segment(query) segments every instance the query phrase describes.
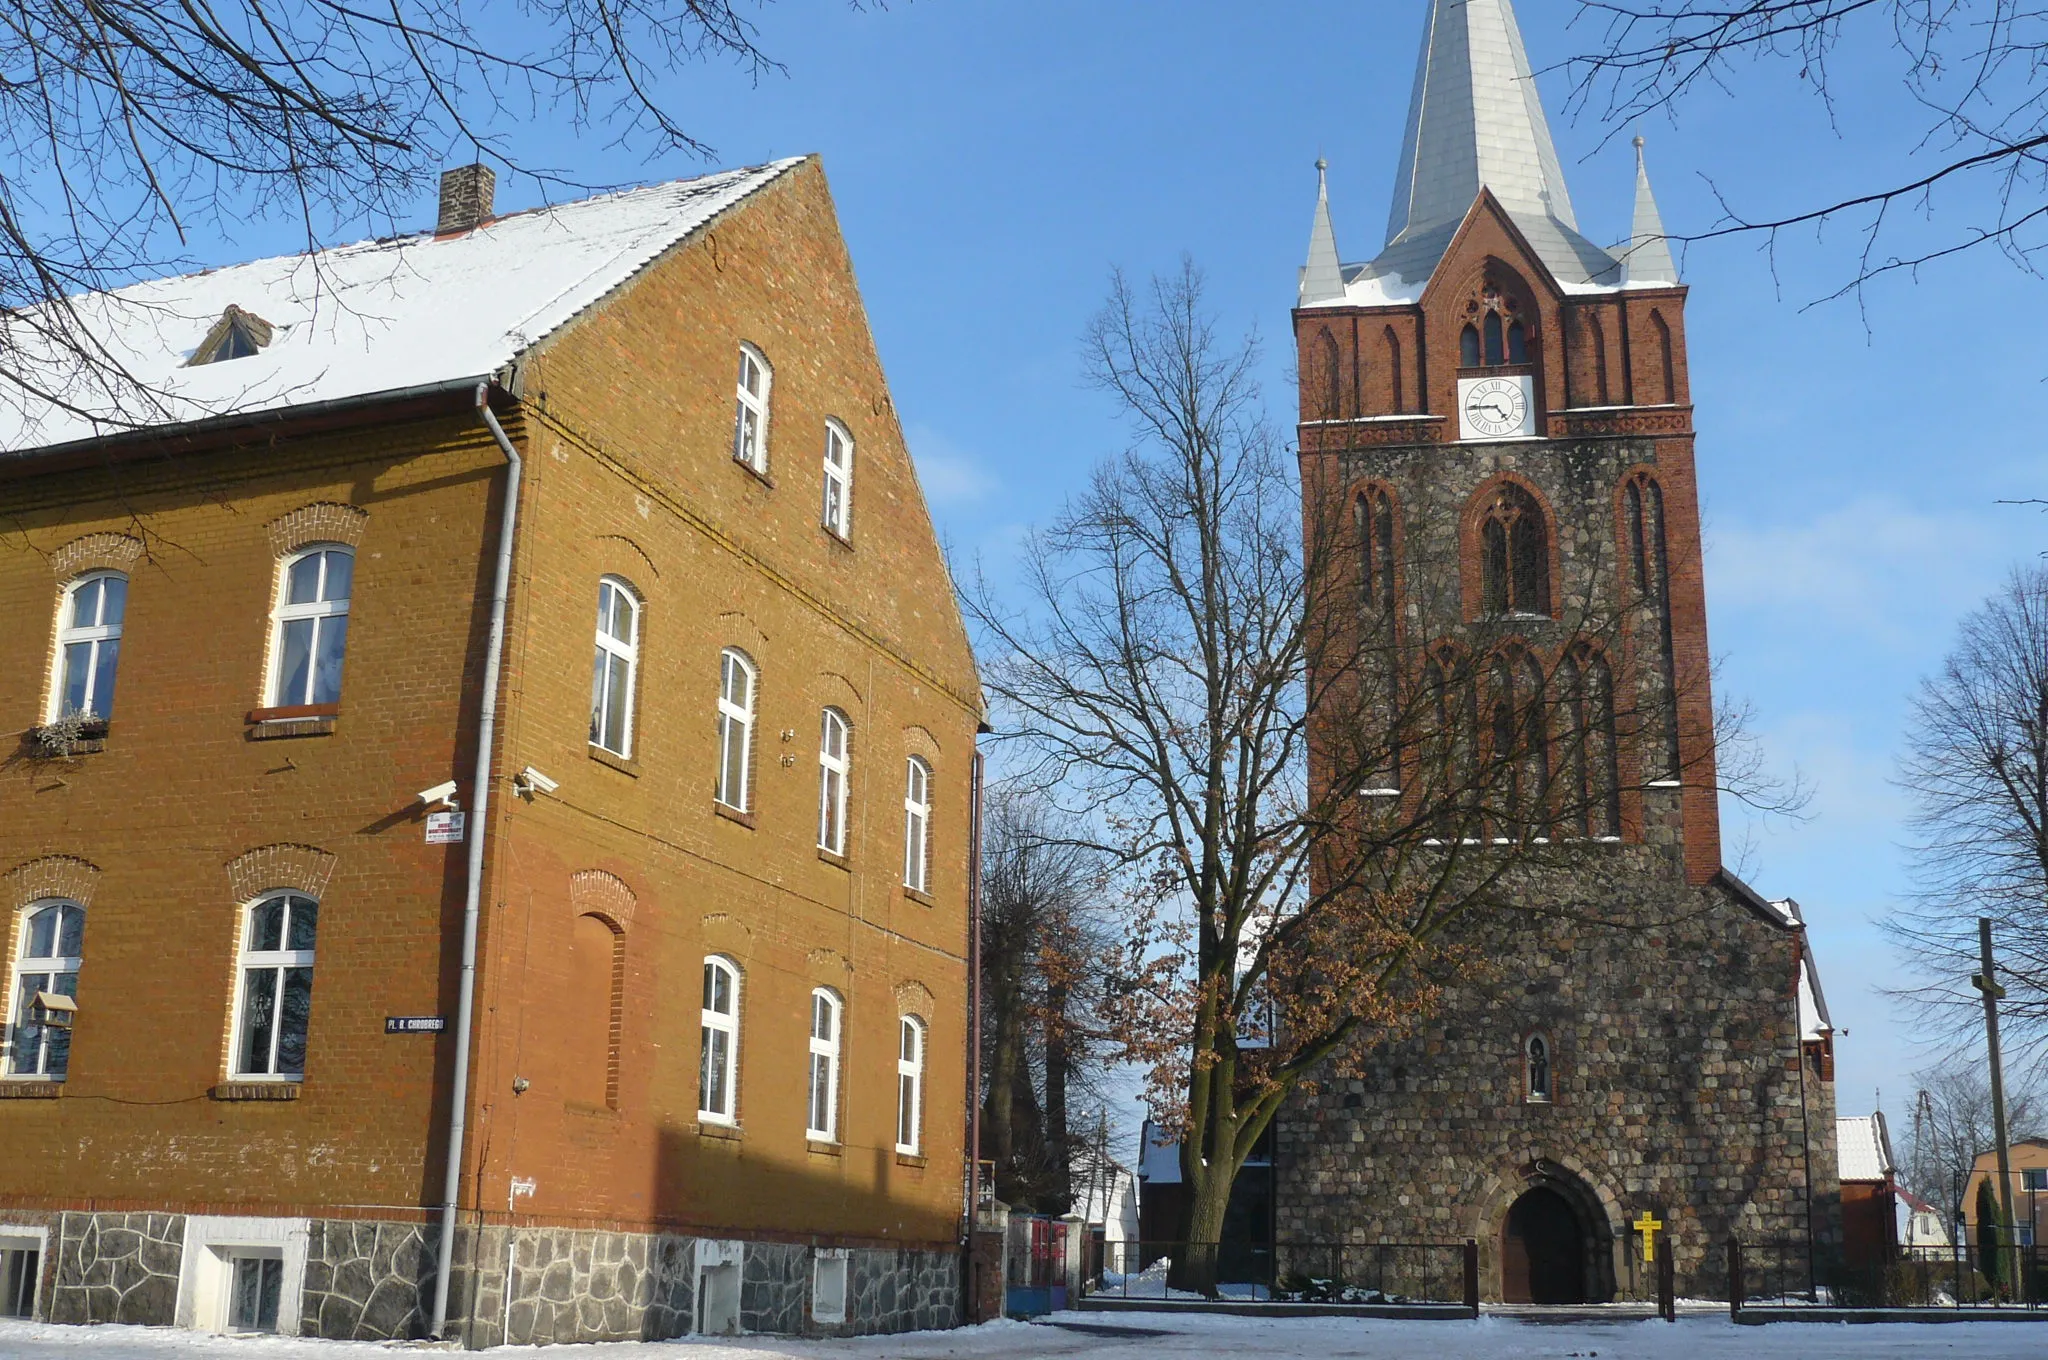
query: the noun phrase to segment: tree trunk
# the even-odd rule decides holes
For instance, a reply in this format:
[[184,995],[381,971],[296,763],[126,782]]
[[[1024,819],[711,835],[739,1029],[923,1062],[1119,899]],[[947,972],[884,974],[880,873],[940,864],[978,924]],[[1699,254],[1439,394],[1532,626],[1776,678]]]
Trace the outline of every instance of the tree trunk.
[[1221,1240],[1234,1177],[1226,1159],[1211,1159],[1205,1163],[1191,1157],[1184,1172],[1189,1190],[1182,1241],[1172,1247],[1173,1263],[1169,1271],[1169,1286],[1216,1298],[1219,1282]]
[[1015,1093],[1020,1070],[1024,1064],[1023,1037],[1014,977],[1005,967],[990,968],[987,1005],[993,1019],[981,1156],[994,1164],[996,1175],[995,1194],[1007,1204],[1015,1194]]

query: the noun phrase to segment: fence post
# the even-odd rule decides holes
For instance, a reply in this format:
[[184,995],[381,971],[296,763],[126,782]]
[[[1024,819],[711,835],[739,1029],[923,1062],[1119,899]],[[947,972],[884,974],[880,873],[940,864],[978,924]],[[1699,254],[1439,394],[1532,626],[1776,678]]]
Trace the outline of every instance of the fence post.
[[1466,1238],[1463,1249],[1464,1295],[1465,1305],[1476,1319],[1480,1304],[1479,1281],[1479,1262],[1478,1241],[1473,1238]]
[[1664,1249],[1657,1259],[1657,1284],[1659,1313],[1667,1321],[1675,1323],[1675,1265],[1671,1239],[1667,1234],[1663,1245]]
[[1744,1296],[1743,1263],[1739,1240],[1731,1234],[1727,1241],[1728,1282],[1731,1320],[1739,1321]]

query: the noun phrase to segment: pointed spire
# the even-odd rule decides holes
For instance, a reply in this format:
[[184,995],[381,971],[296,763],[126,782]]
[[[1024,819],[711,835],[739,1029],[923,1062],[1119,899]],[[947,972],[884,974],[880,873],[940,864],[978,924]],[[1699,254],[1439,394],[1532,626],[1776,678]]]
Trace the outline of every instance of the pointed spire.
[[1319,187],[1307,259],[1300,281],[1300,304],[1307,305],[1342,299],[1345,295],[1340,259],[1335,242],[1327,195],[1327,162],[1319,157],[1316,163]]
[[1575,215],[1510,0],[1431,0],[1388,230],[1388,245],[1462,219],[1484,186],[1516,217],[1549,218],[1576,232]]
[[1629,284],[1676,284],[1680,279],[1650,184],[1644,154],[1645,140],[1640,134],[1633,139],[1637,158],[1635,201],[1631,240],[1624,254],[1624,281]]

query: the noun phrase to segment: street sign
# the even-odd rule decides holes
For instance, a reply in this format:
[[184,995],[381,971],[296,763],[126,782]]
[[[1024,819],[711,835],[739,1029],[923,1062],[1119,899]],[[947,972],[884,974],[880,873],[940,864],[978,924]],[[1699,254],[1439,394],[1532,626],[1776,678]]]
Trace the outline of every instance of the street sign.
[[466,814],[462,810],[431,812],[426,819],[425,841],[428,845],[461,843],[465,837]]
[[444,1031],[446,1022],[443,1016],[413,1016],[411,1017],[386,1017],[384,1031],[388,1034],[439,1033]]

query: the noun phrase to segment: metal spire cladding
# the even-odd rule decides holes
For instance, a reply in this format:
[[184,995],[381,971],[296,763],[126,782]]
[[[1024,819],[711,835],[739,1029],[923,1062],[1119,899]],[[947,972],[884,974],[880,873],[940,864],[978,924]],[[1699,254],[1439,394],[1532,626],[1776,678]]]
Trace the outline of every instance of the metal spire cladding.
[[1307,260],[1300,283],[1300,300],[1305,304],[1342,299],[1345,295],[1344,281],[1328,205],[1327,182],[1327,162],[1319,157],[1316,164],[1319,180],[1318,200],[1314,216]]
[[1636,187],[1631,239],[1623,255],[1625,282],[1629,284],[1676,284],[1679,277],[1649,180],[1644,157],[1645,139],[1639,135],[1634,138],[1637,162]]

